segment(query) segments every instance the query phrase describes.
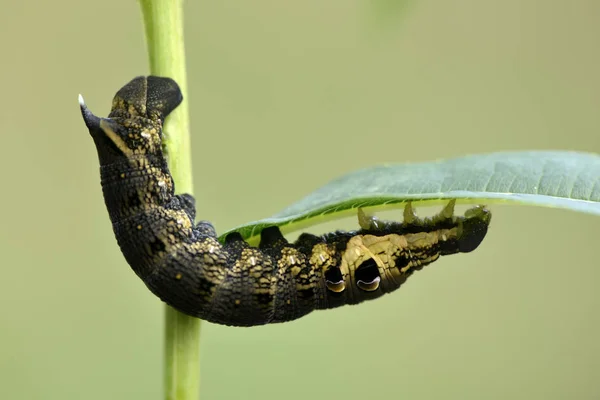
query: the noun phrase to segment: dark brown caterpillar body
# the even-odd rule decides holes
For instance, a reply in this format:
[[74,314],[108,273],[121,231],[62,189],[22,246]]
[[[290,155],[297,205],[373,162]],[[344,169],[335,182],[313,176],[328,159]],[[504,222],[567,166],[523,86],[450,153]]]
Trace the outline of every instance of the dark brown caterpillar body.
[[453,216],[453,200],[439,215],[423,220],[416,217],[409,202],[403,223],[379,221],[359,211],[360,230],[353,232],[337,232],[319,236],[304,234],[293,244],[288,243],[276,226],[262,230],[259,248],[249,246],[239,234],[230,234],[222,245],[218,240],[213,225],[204,221],[194,225],[195,209],[193,196],[175,195],[173,182],[162,149],[162,127],[164,119],[183,100],[178,86],[172,79],[149,76],[136,78],[116,93],[109,118],[98,118],[91,113],[80,98],[83,117],[97,147],[104,198],[118,243],[128,263],[150,290],[165,302],[184,313],[210,321],[227,325],[250,326],[294,320],[316,309],[326,309],[376,298],[395,290],[415,271],[445,255],[474,250],[485,237],[491,217],[490,212],[482,207],[471,208],[463,217]]

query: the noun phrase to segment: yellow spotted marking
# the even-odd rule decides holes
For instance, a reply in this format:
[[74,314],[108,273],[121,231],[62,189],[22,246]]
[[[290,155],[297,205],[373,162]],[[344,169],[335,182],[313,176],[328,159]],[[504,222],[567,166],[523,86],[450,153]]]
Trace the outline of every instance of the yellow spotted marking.
[[237,299],[236,298],[235,303],[236,305],[240,305],[241,304],[241,300]]
[[140,230],[142,229],[142,225],[137,225],[137,229]]
[[182,274],[181,273],[177,273],[175,276],[176,279],[178,280],[182,278]]

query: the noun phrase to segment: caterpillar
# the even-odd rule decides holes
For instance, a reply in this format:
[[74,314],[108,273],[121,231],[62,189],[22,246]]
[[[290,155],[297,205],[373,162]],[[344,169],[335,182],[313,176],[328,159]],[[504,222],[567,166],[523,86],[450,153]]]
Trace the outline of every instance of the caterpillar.
[[96,117],[87,107],[80,95],[79,100],[82,116],[96,147],[99,160],[102,191],[117,242],[127,262],[151,291],[163,301],[183,313],[215,323],[236,326],[251,326],[295,320],[317,309],[327,309],[374,299],[398,289],[412,273],[435,261],[442,255],[470,252],[477,248],[486,235],[491,218],[491,212],[483,206],[472,207],[462,216],[454,216],[454,199],[435,217],[422,219],[417,217],[410,203],[405,206],[403,222],[381,221],[358,208],[359,230],[350,232],[338,231],[318,236],[303,232],[294,243],[289,243],[276,225],[262,229],[259,247],[249,246],[238,232],[229,234],[221,244],[212,225],[208,220],[195,223],[195,200],[190,194],[176,194],[162,146],[162,122],[182,101],[182,94],[175,80],[162,77],[135,77],[115,94],[108,118]]

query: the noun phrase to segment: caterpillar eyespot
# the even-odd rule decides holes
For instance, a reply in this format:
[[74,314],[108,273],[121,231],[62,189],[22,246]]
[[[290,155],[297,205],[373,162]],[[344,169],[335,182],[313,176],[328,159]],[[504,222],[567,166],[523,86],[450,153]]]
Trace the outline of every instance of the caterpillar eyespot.
[[104,199],[118,244],[132,269],[156,296],[179,311],[215,323],[238,326],[251,326],[295,320],[317,309],[327,309],[374,299],[399,288],[412,273],[437,260],[440,256],[473,251],[484,240],[491,218],[490,211],[481,206],[469,209],[464,216],[454,216],[454,199],[436,216],[423,219],[417,217],[410,203],[405,206],[403,222],[380,221],[358,209],[359,230],[352,232],[339,231],[318,236],[304,233],[293,243],[288,242],[276,226],[262,230],[259,247],[252,247],[237,233],[231,234],[220,244],[213,226],[205,220],[195,224],[195,200],[190,194],[174,194],[174,185],[162,148],[162,126],[164,119],[182,102],[182,94],[176,82],[167,78],[149,76],[136,78],[117,91],[108,118],[100,118],[91,113],[80,96],[79,102],[83,118],[97,148]]

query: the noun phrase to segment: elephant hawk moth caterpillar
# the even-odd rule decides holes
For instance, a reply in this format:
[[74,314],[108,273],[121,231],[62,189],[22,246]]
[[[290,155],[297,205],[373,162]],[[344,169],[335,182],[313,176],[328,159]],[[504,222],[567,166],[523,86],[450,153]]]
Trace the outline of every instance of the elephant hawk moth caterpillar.
[[490,211],[481,206],[468,209],[464,216],[455,216],[453,200],[435,217],[419,219],[408,202],[402,222],[381,221],[358,210],[360,230],[350,232],[339,231],[318,236],[304,233],[293,243],[289,243],[275,225],[262,230],[259,247],[253,247],[246,243],[238,232],[230,234],[220,243],[212,225],[206,221],[195,222],[194,198],[188,194],[175,194],[173,181],[162,149],[163,121],[182,101],[182,94],[176,82],[168,78],[150,76],[136,78],[117,91],[108,118],[100,118],[91,113],[80,96],[80,105],[83,118],[97,148],[104,199],[118,244],[129,265],[155,295],[174,308],[186,314],[216,323],[237,326],[251,326],[295,320],[317,309],[328,309],[376,298],[398,289],[412,273],[437,260],[439,256],[474,251],[485,237],[491,218]]

